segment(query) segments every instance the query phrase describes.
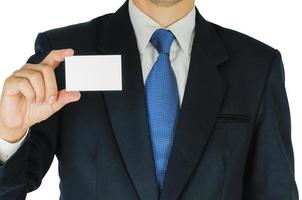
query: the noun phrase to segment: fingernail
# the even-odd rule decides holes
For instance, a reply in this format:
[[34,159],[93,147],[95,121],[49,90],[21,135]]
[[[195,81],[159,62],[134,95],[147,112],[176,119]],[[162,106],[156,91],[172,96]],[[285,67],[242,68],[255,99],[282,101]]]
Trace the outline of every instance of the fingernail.
[[50,98],[49,96],[48,102],[49,104],[53,104],[54,103],[56,99],[55,96],[51,96]]
[[40,100],[39,100],[38,104],[41,105],[43,104],[44,100],[42,99]]
[[35,102],[37,103],[35,104],[41,105],[43,101],[40,99],[36,98]]
[[74,50],[72,49],[68,49],[64,52],[69,55],[70,55],[74,53]]

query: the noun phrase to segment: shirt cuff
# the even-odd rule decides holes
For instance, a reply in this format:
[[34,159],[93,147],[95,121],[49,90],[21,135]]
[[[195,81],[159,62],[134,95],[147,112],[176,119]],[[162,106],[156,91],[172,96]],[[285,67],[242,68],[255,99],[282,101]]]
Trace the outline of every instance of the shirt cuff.
[[26,133],[21,140],[15,143],[10,143],[0,138],[0,161],[2,162],[6,162],[21,146],[27,135],[28,135],[29,129],[26,132]]

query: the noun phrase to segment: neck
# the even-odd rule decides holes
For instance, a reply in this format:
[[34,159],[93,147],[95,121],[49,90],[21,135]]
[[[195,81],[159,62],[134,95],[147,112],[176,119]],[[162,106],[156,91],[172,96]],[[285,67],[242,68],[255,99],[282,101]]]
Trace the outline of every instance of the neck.
[[149,0],[133,0],[133,2],[139,9],[158,23],[163,27],[166,27],[172,24],[180,19],[190,12],[193,9],[194,5],[194,0],[182,0],[170,6],[160,6],[156,5]]

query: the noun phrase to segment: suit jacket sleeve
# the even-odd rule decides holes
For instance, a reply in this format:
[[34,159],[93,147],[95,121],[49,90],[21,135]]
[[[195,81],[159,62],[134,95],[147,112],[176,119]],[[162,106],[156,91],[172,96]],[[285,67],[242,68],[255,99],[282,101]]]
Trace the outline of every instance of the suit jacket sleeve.
[[294,161],[291,137],[291,128],[290,115],[285,85],[284,69],[280,53],[276,51],[266,83],[256,118],[252,142],[247,162],[245,181],[244,200],[298,200],[298,195],[294,175]]
[[[11,157],[5,162],[0,163],[0,199],[10,200],[21,199],[25,199],[27,193],[38,188],[41,183],[41,181],[51,164],[56,150],[56,138],[58,130],[58,115],[57,113],[46,120],[31,127],[27,136],[22,145],[12,157]],[[40,63],[47,54],[51,51],[51,47],[45,34],[40,33],[37,38],[35,45],[35,55],[31,56],[28,62],[31,63]]]

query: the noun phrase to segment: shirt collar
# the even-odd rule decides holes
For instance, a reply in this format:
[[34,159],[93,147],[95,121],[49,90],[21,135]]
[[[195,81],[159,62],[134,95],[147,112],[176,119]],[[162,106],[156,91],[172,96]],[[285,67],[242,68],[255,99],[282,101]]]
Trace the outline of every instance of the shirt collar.
[[[141,53],[145,50],[154,31],[162,27],[155,21],[138,8],[131,0],[129,0],[129,13],[130,17],[136,36],[140,53]],[[164,29],[170,30],[174,35],[177,41],[184,52],[188,56],[191,54],[190,47],[192,40],[195,27],[195,18],[196,12],[194,7],[190,12],[179,20],[165,28]]]

